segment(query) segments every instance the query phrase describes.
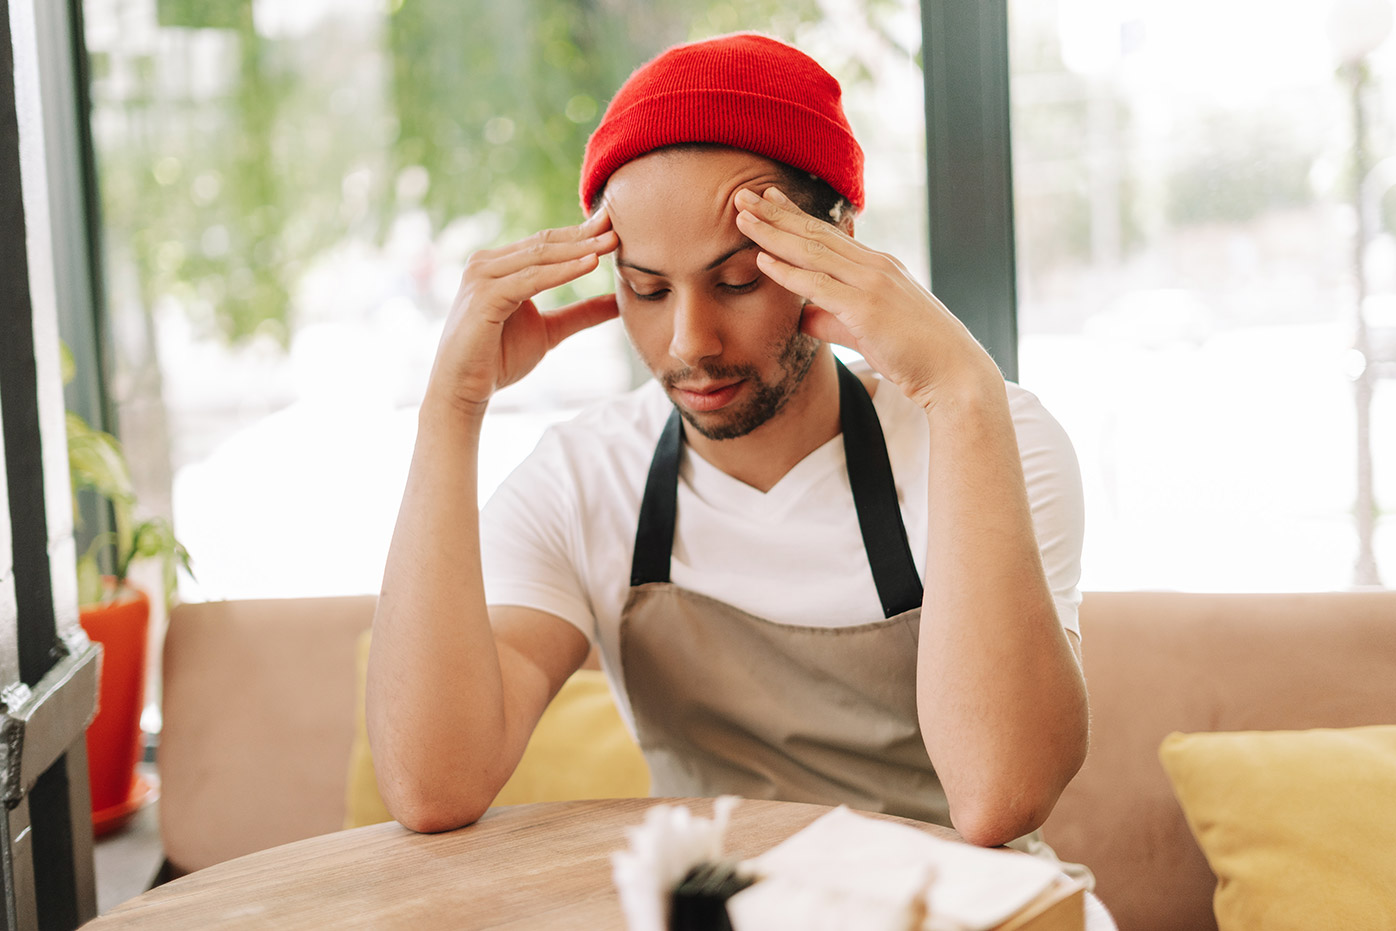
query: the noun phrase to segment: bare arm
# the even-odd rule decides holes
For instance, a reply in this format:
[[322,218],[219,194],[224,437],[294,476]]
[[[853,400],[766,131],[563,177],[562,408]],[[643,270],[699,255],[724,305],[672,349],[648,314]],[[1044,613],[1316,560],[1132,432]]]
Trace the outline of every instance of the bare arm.
[[986,845],[1001,844],[1040,826],[1083,761],[1087,743],[1086,691],[1074,645],[1061,627],[1041,563],[1004,383],[992,360],[957,319],[893,258],[866,248],[835,227],[802,213],[772,188],[762,198],[745,191],[737,196],[738,226],[762,248],[759,265],[776,283],[809,299],[803,326],[811,335],[858,349],[872,366],[926,411],[931,447],[926,583],[918,658],[917,699],[922,737],[947,793],[953,824],[967,840]]
[[586,659],[587,639],[567,621],[524,608],[486,609],[481,561],[477,490],[480,427],[491,394],[530,371],[548,350],[571,334],[615,316],[614,296],[584,301],[548,314],[538,313],[531,297],[590,271],[616,241],[603,213],[578,227],[541,233],[529,240],[472,256],[444,332],[419,416],[418,434],[403,500],[388,557],[368,663],[367,724],[381,791],[390,812],[407,827],[424,832],[451,829],[478,819],[513,771],[541,714],[562,683]]
[[979,390],[944,391],[930,411],[930,468],[926,584],[918,665],[918,703],[923,734],[951,801],[952,818],[963,835],[979,844],[1000,844],[1040,826],[1085,758],[1087,733],[1086,696],[1077,653],[1060,623],[1045,576],[1031,518],[1015,434],[1001,378],[994,377]]

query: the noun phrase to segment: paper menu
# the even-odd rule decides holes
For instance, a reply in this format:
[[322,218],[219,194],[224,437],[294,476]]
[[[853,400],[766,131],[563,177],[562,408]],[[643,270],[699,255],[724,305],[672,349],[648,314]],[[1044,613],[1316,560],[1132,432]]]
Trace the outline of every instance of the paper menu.
[[871,819],[841,807],[823,816],[769,851],[742,864],[763,879],[727,901],[734,931],[771,931],[857,928],[875,931],[982,931],[1001,925],[1061,880],[1061,873],[1046,861],[1014,852],[981,848],[936,838],[908,826]]

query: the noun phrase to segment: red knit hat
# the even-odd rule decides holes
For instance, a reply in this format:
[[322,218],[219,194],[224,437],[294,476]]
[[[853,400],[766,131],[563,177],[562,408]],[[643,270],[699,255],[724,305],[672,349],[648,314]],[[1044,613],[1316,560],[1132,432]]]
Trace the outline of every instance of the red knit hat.
[[580,194],[584,210],[590,210],[612,173],[627,162],[662,146],[701,141],[731,146],[782,162],[820,177],[859,209],[864,205],[863,154],[842,111],[840,84],[811,57],[784,43],[756,33],[740,33],[673,47],[635,71],[613,98],[587,145],[581,173]]

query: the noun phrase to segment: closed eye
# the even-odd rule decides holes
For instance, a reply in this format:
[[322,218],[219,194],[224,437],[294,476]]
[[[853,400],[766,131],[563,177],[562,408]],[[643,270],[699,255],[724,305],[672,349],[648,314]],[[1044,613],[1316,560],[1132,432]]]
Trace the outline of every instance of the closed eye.
[[720,285],[722,289],[731,293],[746,293],[755,289],[760,282],[763,276],[758,276],[751,281],[744,283],[730,284],[724,283]]
[[660,289],[650,292],[642,292],[635,290],[632,286],[631,291],[634,297],[642,301],[656,301],[660,300],[669,293],[669,289]]

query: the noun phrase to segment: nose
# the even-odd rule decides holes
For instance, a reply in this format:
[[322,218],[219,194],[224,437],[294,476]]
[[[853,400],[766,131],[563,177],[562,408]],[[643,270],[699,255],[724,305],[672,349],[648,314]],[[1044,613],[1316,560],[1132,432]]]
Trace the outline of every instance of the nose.
[[719,308],[701,298],[690,295],[677,295],[673,318],[673,328],[669,350],[671,356],[686,366],[692,367],[721,353],[722,343],[718,330]]

